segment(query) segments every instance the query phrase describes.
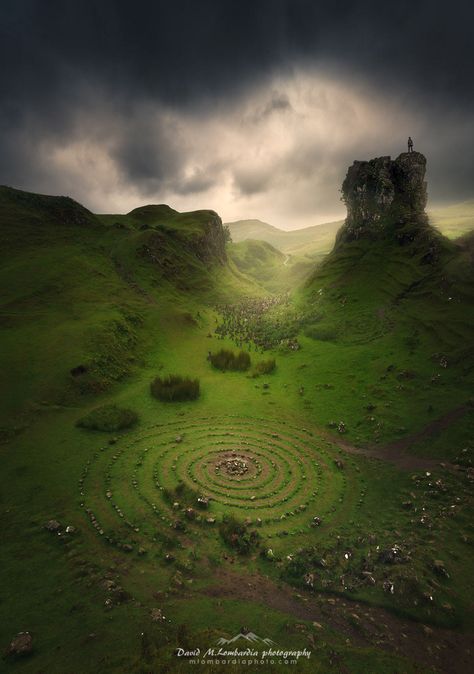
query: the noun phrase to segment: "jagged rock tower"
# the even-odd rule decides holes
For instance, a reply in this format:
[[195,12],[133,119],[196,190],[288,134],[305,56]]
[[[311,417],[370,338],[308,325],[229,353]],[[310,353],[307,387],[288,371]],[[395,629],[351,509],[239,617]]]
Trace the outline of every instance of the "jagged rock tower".
[[407,224],[420,228],[426,228],[428,221],[424,210],[427,202],[427,185],[425,181],[426,159],[420,152],[401,153],[394,161],[388,156],[373,159],[369,161],[355,161],[349,168],[342,186],[342,197],[347,207],[347,217],[344,225],[339,231],[336,242],[336,248],[346,242],[361,238],[378,238],[387,234],[399,236]]

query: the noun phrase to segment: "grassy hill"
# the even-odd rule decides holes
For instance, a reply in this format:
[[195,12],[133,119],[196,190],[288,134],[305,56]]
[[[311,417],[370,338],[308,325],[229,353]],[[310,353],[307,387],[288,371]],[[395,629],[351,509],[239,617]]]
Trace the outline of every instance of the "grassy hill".
[[[403,246],[389,236],[373,242],[363,239],[346,243],[327,257],[314,273],[301,295],[303,303],[311,308],[313,319],[305,328],[305,334],[319,344],[321,353],[328,351],[337,360],[345,353],[351,362],[349,377],[353,387],[367,379],[367,366],[372,370],[372,385],[365,389],[364,397],[378,399],[378,413],[365,418],[352,416],[354,411],[347,410],[355,438],[380,441],[387,433],[396,435],[398,427],[406,427],[407,419],[416,426],[428,425],[435,411],[452,409],[470,400],[474,374],[474,352],[472,348],[474,291],[474,270],[472,264],[472,234],[457,242],[452,242],[428,226],[414,237],[411,227],[406,225],[407,243]],[[331,376],[335,391],[340,390],[342,381],[337,385],[336,371],[345,378],[339,363],[330,358],[322,358],[327,376]],[[436,250],[434,257],[427,257],[427,250]],[[469,430],[465,429],[464,439],[467,443]]]
[[[212,210],[180,214],[166,205],[146,206],[124,215],[96,215],[70,199],[0,188],[2,432],[0,644],[4,653],[16,633],[29,631],[34,641],[30,656],[5,656],[1,664],[7,673],[188,672],[191,664],[176,656],[176,648],[205,650],[240,634],[243,627],[285,649],[311,649],[312,655],[299,661],[298,672],[322,674],[332,671],[381,672],[469,671],[469,638],[474,625],[472,549],[473,302],[472,234],[453,242],[427,228],[425,236],[407,236],[405,246],[390,239],[351,241],[327,256],[319,267],[305,259],[254,239],[227,245],[219,218]],[[182,402],[164,402],[151,395],[150,382],[174,374],[199,380],[199,398]],[[239,362],[252,361],[245,371],[223,371],[211,364],[208,351],[245,351]],[[281,672],[287,665],[267,664],[265,672]],[[217,671],[212,667],[193,665],[200,672]],[[112,427],[115,418],[132,424]]]
[[311,272],[314,266],[314,260],[307,257],[284,254],[266,241],[247,239],[238,243],[231,243],[227,248],[228,255],[235,265],[237,269],[270,292],[283,292],[288,291],[302,284]]
[[317,256],[329,252],[333,245],[336,233],[343,221],[339,221],[301,229],[289,231],[281,230],[273,226],[258,220],[242,220],[229,223],[226,223],[230,230],[232,236],[232,240],[236,243],[249,239],[266,241],[274,247],[287,254]]
[[[204,297],[208,303],[228,298],[244,286],[249,294],[262,292],[251,281],[244,279],[235,266],[227,262],[224,241],[215,236],[213,227],[219,232],[216,215],[209,211],[180,214],[166,206],[146,207],[122,216],[96,216],[69,198],[35,195],[3,187],[0,191],[0,219],[2,240],[0,277],[3,290],[0,311],[2,327],[2,369],[4,386],[8,394],[3,405],[1,423],[4,435],[20,429],[36,411],[54,404],[72,404],[82,395],[101,393],[128,374],[142,361],[153,333],[159,334],[162,321],[180,322],[180,315],[186,316],[188,297]],[[82,370],[80,374],[70,375],[76,367]],[[175,304],[176,297],[180,298],[181,309]],[[194,324],[194,317],[189,315],[190,326]]]

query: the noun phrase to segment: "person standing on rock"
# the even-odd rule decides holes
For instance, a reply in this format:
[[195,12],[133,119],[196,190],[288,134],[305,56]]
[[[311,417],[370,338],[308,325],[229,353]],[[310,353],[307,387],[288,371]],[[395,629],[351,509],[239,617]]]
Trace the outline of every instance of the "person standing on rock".
[[413,141],[409,135],[408,140],[408,153],[414,152],[413,151]]

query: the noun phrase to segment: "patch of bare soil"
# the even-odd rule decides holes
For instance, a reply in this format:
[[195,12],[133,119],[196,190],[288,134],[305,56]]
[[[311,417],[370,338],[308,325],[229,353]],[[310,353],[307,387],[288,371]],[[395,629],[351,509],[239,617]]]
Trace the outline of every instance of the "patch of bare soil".
[[[354,646],[379,648],[406,658],[411,662],[430,667],[435,671],[447,674],[465,674],[471,670],[471,650],[474,645],[472,635],[426,626],[416,622],[398,618],[382,608],[370,607],[362,603],[320,593],[297,592],[284,583],[278,584],[267,577],[256,574],[242,574],[225,564],[214,572],[215,583],[202,591],[209,597],[241,600],[259,604],[301,620],[314,622],[317,630],[331,629],[342,635]],[[308,630],[303,623],[298,631],[308,636],[309,647],[314,646],[316,641],[313,630]],[[248,628],[259,631],[256,626],[248,624]]]
[[[325,434],[328,438],[347,452],[368,457],[387,461],[404,470],[431,470],[440,464],[440,460],[411,455],[406,452],[418,442],[437,435],[447,428],[464,415],[469,408],[466,404],[452,410],[430,423],[421,430],[386,445],[373,447],[356,447],[346,440]],[[447,468],[455,468],[452,464],[445,462]]]

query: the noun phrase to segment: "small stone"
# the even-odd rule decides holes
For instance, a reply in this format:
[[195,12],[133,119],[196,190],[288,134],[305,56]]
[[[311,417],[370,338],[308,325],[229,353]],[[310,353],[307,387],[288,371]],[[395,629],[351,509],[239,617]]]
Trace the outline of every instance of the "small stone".
[[61,529],[62,527],[60,523],[56,520],[52,519],[47,522],[44,528],[49,531],[54,533],[58,533]]
[[384,581],[383,586],[383,590],[388,593],[393,594],[394,594],[394,591],[395,587],[393,582],[386,580],[388,581]]
[[449,575],[445,566],[444,562],[441,560],[434,560],[433,563],[433,568],[435,572],[439,575],[444,577],[449,578]]
[[365,583],[368,585],[375,585],[376,583],[375,579],[371,573],[367,571],[363,571],[362,574],[364,577]]
[[164,622],[166,619],[161,609],[157,608],[153,608],[150,612],[150,615],[152,622]]
[[117,586],[116,585],[115,581],[108,579],[107,579],[103,581],[102,586],[106,591],[110,592],[115,590]]
[[189,507],[185,509],[185,514],[188,519],[192,520],[196,518],[196,512],[193,508]]
[[25,656],[30,655],[33,649],[33,640],[31,634],[28,632],[19,632],[12,640],[10,643],[6,653],[7,656]]
[[378,558],[381,563],[388,564],[393,564],[401,559],[401,549],[396,545],[391,548],[380,551]]

